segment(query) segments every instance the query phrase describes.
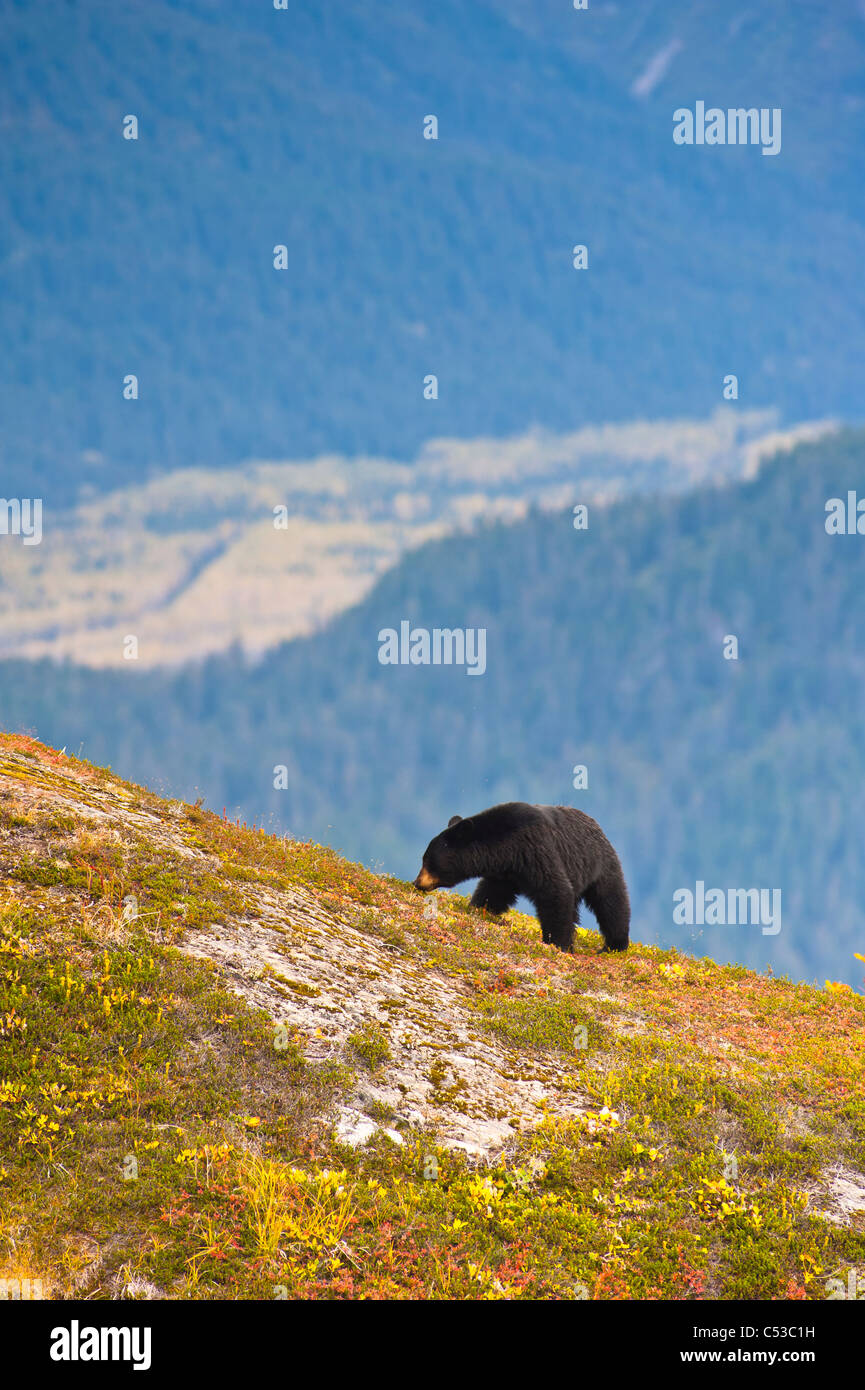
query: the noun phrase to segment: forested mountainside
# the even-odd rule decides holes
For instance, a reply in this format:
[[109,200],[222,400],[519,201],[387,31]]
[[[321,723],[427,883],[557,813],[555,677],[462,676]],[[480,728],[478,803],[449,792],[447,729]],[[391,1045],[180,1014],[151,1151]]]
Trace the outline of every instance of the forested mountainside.
[[[865,536],[826,534],[826,501],[864,487],[865,433],[851,430],[774,459],[750,482],[675,498],[639,499],[589,513],[587,530],[575,530],[570,510],[428,545],[384,577],[365,601],[310,638],[290,642],[251,666],[236,652],[170,673],[98,672],[43,662],[0,665],[0,718],[5,728],[25,730],[164,790],[320,841],[380,869],[413,876],[427,841],[449,818],[506,799],[573,803],[598,818],[621,854],[634,900],[633,936],[811,977],[860,978],[852,955],[863,946],[865,771],[863,727]],[[754,926],[680,926],[673,923],[673,893],[697,884],[782,891],[782,926],[774,936]],[[465,666],[381,665],[379,633],[406,620],[416,628],[486,629],[486,670],[471,676]],[[728,636],[738,638],[738,661],[723,657]],[[587,767],[588,788],[572,786],[577,765]]]
[[[168,469],[340,451],[412,458],[431,437],[490,435],[664,415],[707,414],[720,401],[725,374],[737,374],[743,405],[781,408],[785,420],[831,415],[861,419],[860,371],[865,325],[861,70],[865,51],[865,19],[855,3],[673,6],[652,0],[633,7],[596,0],[583,12],[560,0],[438,0],[351,0],[336,7],[300,0],[283,9],[218,0],[91,0],[52,7],[5,5],[1,22],[5,65],[0,104],[0,303],[9,351],[0,362],[4,495],[36,495],[59,507],[86,485],[99,493]],[[768,158],[756,146],[684,147],[673,144],[673,111],[697,103],[782,111],[780,152]],[[422,138],[427,115],[438,117],[438,140]],[[423,399],[427,375],[438,376],[438,400]],[[586,245],[587,269],[573,269],[574,246]],[[123,398],[128,375],[138,378],[138,399]],[[128,115],[138,119],[137,140],[123,138]],[[274,247],[286,247],[286,269],[274,269]]]

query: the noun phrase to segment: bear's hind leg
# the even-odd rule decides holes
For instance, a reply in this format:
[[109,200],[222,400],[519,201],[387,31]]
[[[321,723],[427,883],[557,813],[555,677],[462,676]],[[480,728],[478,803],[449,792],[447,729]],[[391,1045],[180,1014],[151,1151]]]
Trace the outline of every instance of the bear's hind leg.
[[553,944],[563,951],[570,952],[573,946],[575,907],[572,891],[569,886],[567,891],[546,894],[537,898],[535,903],[541,927],[543,941],[548,944]]
[[486,910],[492,915],[498,916],[509,910],[515,903],[518,895],[517,890],[509,883],[504,880],[492,878],[482,878],[478,884],[471,898],[471,905],[477,908]]
[[604,941],[603,951],[621,951],[627,949],[629,942],[630,902],[624,878],[620,870],[610,870],[589,887],[583,894],[583,900],[595,916]]

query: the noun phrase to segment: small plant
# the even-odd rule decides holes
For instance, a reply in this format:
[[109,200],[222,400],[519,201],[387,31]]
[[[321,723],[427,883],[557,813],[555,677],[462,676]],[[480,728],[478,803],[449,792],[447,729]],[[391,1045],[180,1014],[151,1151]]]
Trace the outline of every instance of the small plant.
[[347,1042],[351,1049],[372,1072],[385,1063],[393,1059],[387,1035],[379,1025],[370,1023],[348,1037]]

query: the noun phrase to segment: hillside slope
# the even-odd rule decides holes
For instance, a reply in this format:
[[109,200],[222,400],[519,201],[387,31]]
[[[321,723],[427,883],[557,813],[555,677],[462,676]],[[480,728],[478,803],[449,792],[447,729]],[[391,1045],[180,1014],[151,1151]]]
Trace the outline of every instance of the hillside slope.
[[314,844],[280,839],[152,794],[23,737],[0,738],[0,1144],[0,1276],[41,1281],[45,1296],[214,1298],[300,1296],[308,1298],[825,1298],[829,1278],[865,1277],[865,1000],[844,986],[821,991],[637,945],[620,959],[596,955],[597,937],[582,930],[572,958],[540,944],[536,923],[517,915],[496,924],[451,895],[432,917],[407,883],[374,875]]

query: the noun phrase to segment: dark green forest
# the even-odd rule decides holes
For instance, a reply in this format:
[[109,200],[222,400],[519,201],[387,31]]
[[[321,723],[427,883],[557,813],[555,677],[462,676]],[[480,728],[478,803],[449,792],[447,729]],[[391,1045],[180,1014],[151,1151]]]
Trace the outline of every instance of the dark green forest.
[[[252,667],[236,652],[173,672],[99,671],[11,661],[0,666],[0,720],[166,792],[334,847],[383,870],[414,876],[425,844],[448,819],[506,799],[575,804],[598,818],[620,852],[633,897],[633,936],[808,977],[860,980],[853,952],[865,950],[865,855],[865,729],[863,725],[865,536],[826,534],[826,501],[865,489],[865,431],[848,431],[773,459],[752,482],[673,498],[640,498],[590,512],[588,530],[575,531],[570,510],[427,545],[382,579],[367,600],[310,638],[286,644]],[[757,926],[687,928],[673,925],[673,892],[699,880],[708,886],[781,889],[784,926],[776,937],[764,937]],[[480,677],[458,667],[384,666],[378,662],[378,632],[406,618],[416,627],[487,628],[487,671]],[[573,789],[572,768],[588,767],[588,789]],[[727,635],[738,637],[739,660],[722,656]],[[287,789],[274,790],[274,767],[287,767]]]

